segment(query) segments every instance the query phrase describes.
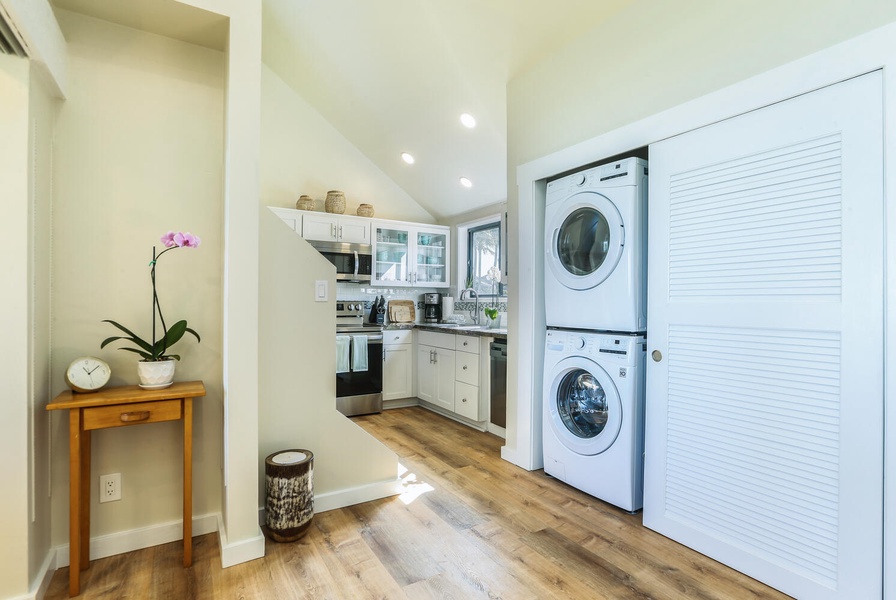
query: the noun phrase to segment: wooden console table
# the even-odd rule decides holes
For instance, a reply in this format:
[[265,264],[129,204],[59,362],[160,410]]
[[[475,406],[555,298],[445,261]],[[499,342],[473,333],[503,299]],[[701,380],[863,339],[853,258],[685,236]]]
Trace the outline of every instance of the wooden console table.
[[176,382],[166,389],[146,391],[138,386],[111,387],[92,393],[62,392],[47,406],[47,410],[69,409],[70,475],[70,527],[69,596],[80,594],[80,571],[87,570],[89,563],[90,509],[90,432],[93,430],[184,419],[183,477],[183,518],[184,568],[192,565],[192,399],[206,395],[203,381]]

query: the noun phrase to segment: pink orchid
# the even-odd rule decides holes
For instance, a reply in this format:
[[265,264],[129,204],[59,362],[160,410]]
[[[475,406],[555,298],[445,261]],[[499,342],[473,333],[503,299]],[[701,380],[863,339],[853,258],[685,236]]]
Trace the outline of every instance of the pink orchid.
[[201,244],[201,239],[187,231],[186,233],[170,231],[159,239],[167,248],[182,247],[197,247]]

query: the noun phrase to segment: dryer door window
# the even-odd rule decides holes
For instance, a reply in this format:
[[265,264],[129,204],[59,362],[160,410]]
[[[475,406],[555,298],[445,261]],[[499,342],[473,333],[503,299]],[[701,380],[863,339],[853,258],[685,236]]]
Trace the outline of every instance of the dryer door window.
[[595,272],[603,263],[607,256],[611,242],[608,222],[600,212],[590,207],[584,207],[576,210],[566,218],[560,228],[556,250],[559,261],[566,270],[576,276],[584,276]]
[[556,279],[568,288],[581,290],[593,288],[608,278],[619,262],[624,244],[624,229],[621,215],[614,204],[606,196],[593,192],[582,192],[569,197],[546,225],[546,261]]
[[564,446],[581,455],[596,455],[608,449],[615,441],[620,431],[623,418],[623,404],[613,380],[599,364],[587,358],[573,356],[560,361],[546,376],[545,417],[554,433]]

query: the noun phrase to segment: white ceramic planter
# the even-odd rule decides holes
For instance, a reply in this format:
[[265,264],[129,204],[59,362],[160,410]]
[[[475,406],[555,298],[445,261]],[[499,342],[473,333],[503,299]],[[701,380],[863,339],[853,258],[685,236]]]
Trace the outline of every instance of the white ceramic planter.
[[175,371],[175,359],[170,359],[162,361],[141,361],[137,363],[137,370],[141,388],[142,387],[159,389],[172,385]]

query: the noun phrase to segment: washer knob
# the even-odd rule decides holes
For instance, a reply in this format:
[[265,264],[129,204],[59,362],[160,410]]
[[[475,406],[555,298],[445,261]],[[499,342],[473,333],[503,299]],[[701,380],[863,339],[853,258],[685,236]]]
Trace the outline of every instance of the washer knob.
[[581,172],[581,174],[576,175],[574,179],[575,183],[577,186],[581,186],[585,184],[586,180],[587,179],[585,174]]
[[584,349],[585,345],[585,341],[584,338],[579,337],[577,338],[572,339],[572,345],[577,349]]

